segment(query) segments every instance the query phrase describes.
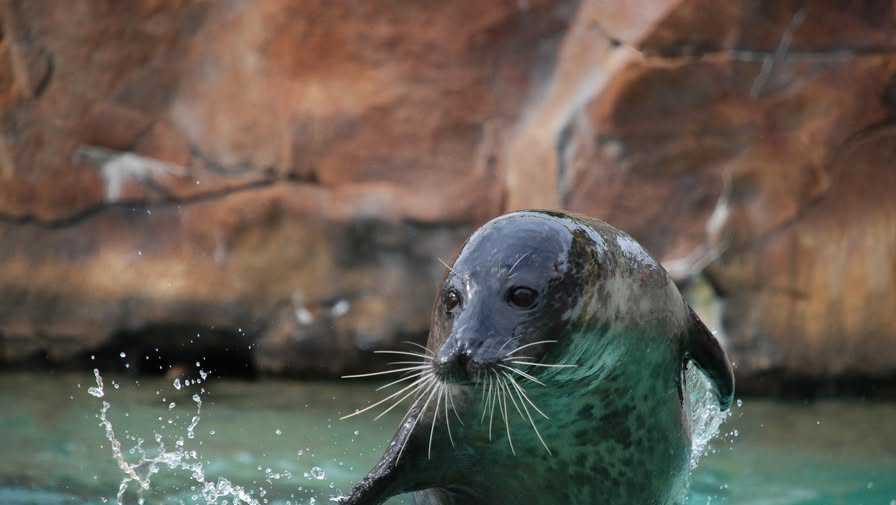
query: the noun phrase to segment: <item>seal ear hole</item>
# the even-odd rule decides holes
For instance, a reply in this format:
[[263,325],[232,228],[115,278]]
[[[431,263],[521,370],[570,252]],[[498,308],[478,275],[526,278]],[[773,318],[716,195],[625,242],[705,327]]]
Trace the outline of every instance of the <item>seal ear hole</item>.
[[506,297],[508,302],[513,306],[522,309],[527,309],[531,308],[536,304],[538,296],[537,291],[531,288],[523,286],[515,286],[508,289]]

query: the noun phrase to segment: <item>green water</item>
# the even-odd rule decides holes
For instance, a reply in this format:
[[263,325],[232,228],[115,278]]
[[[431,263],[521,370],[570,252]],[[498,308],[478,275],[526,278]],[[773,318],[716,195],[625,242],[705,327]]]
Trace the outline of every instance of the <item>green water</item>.
[[[212,380],[205,384],[201,417],[193,440],[186,439],[186,448],[197,451],[208,479],[226,478],[250,490],[261,503],[279,504],[329,503],[328,498],[345,491],[373,465],[393,432],[398,414],[373,423],[367,418],[338,421],[339,416],[367,404],[374,393],[372,385],[270,381],[254,382]],[[692,477],[690,504],[769,505],[813,504],[896,505],[896,404],[855,401],[824,401],[811,404],[746,400],[723,427],[724,438],[714,441],[714,452],[705,457]],[[57,505],[114,503],[121,476],[98,418],[102,400],[110,402],[109,417],[125,448],[134,445],[125,436],[152,438],[153,431],[172,438],[183,436],[196,408],[191,399],[196,387],[177,390],[163,379],[106,376],[105,396],[101,401],[86,392],[95,380],[88,374],[0,374],[0,505],[50,504]],[[145,503],[192,503],[196,485],[187,472],[163,470],[154,478]],[[134,492],[127,492],[127,503],[136,503]],[[391,504],[408,502],[397,498]]]

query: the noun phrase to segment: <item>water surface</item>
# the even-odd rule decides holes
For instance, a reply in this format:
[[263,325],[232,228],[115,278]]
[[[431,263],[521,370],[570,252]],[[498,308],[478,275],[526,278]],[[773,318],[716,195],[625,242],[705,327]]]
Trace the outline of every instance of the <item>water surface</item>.
[[[18,373],[0,375],[0,441],[0,505],[74,505],[114,503],[123,476],[98,418],[103,400],[110,404],[108,416],[128,458],[136,457],[127,451],[139,437],[147,441],[144,447],[154,447],[153,434],[158,432],[171,448],[179,437],[188,451],[195,450],[208,481],[224,478],[245,488],[260,504],[327,504],[330,497],[342,494],[375,463],[394,431],[400,411],[375,423],[363,417],[338,422],[338,417],[370,403],[375,385],[319,382],[210,380],[204,384],[176,389],[170,381],[158,378],[105,375],[104,398],[92,397],[86,390],[96,382],[91,374],[47,374]],[[896,505],[896,404],[845,400],[802,403],[746,400],[734,413],[693,476],[689,503],[740,505]],[[193,503],[199,487],[189,472],[161,469],[145,494],[146,504]],[[203,387],[201,415],[192,440],[184,436],[197,408],[191,397]],[[124,499],[136,504],[133,482]],[[390,504],[409,503],[395,498]]]

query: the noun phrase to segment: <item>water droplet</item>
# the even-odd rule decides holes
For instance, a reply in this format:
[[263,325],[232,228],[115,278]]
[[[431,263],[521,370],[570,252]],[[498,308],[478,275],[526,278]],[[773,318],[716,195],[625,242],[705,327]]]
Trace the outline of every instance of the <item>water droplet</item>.
[[282,435],[282,430],[278,428],[278,429],[275,430],[275,434],[279,436],[280,435]]
[[104,397],[103,383],[102,379],[98,370],[99,369],[94,369],[94,373],[96,381],[97,387],[91,387],[88,389],[88,393],[95,397],[100,398]]
[[171,402],[168,406],[168,408],[169,410],[174,409],[176,405],[175,402]]
[[214,430],[210,430],[209,433],[210,436],[214,436],[216,433],[216,431]]
[[95,360],[95,355],[91,355],[90,358],[92,361]]
[[119,356],[122,358],[125,358],[126,357],[126,353],[124,352],[120,352]]
[[743,405],[743,403],[742,399],[737,399],[736,404],[738,408],[741,408]]
[[360,433],[359,430],[356,430],[353,432],[355,436],[359,436]]
[[175,389],[179,390],[183,387],[179,378],[176,378],[173,382],[173,387],[174,385]]

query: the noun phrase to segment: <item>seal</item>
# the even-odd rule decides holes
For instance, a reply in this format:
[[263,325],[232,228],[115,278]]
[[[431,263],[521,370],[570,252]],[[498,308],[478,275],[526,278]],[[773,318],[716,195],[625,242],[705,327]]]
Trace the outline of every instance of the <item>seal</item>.
[[467,240],[445,277],[435,301],[428,343],[411,351],[383,351],[403,356],[394,370],[348,377],[397,374],[398,379],[384,386],[400,388],[382,400],[345,418],[382,406],[386,413],[408,399],[410,406],[382,459],[341,503],[353,505],[376,505],[397,494],[415,492],[416,504],[511,504],[556,505],[608,503],[619,505],[669,504],[682,498],[691,450],[689,421],[683,398],[687,366],[694,363],[710,380],[722,411],[730,407],[734,392],[734,376],[723,348],[684,300],[665,270],[630,236],[597,219],[548,211],[519,211],[499,217],[483,225]]

